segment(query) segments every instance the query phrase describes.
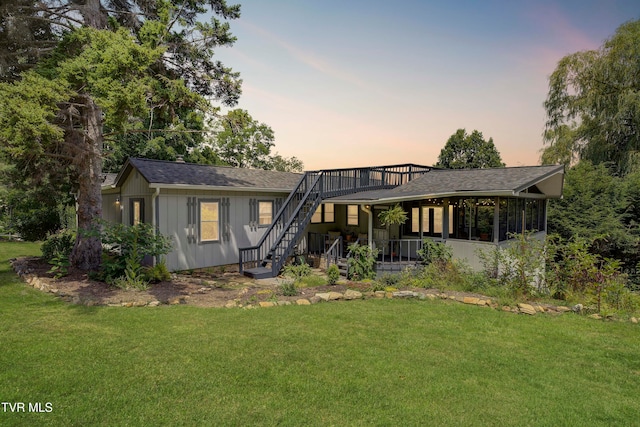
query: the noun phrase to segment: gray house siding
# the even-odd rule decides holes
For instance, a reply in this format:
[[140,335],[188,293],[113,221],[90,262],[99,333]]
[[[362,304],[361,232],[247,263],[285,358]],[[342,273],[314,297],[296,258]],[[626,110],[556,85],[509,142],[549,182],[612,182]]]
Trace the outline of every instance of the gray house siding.
[[131,224],[132,206],[132,200],[141,200],[143,207],[143,222],[147,222],[151,223],[152,209],[151,201],[153,192],[149,187],[149,183],[137,171],[133,171],[124,182],[121,188],[121,221],[126,224]]
[[[165,257],[168,269],[174,271],[232,264],[238,263],[238,248],[255,245],[266,231],[267,227],[257,225],[256,209],[258,201],[273,201],[273,215],[288,194],[276,193],[219,191],[196,191],[162,190],[156,200],[159,232],[172,238],[173,250]],[[219,202],[219,240],[211,242],[203,242],[201,237],[199,211],[200,202]]]

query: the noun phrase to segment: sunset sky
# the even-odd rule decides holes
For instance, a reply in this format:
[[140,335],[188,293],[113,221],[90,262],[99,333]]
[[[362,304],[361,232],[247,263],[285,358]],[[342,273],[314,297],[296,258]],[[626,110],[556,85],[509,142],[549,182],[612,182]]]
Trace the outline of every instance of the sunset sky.
[[507,166],[539,164],[545,116],[543,105],[548,89],[548,79],[560,58],[575,51],[598,48],[624,22],[640,18],[639,0],[579,1],[382,1],[376,0],[326,1],[238,0],[242,6],[242,18],[231,22],[232,33],[239,39],[232,48],[218,50],[216,57],[240,73],[243,80],[243,93],[238,108],[246,109],[256,120],[268,124],[275,132],[275,151],[286,157],[295,156],[303,161],[306,170],[404,163],[434,164],[447,139],[459,128],[481,131],[486,139],[492,137]]

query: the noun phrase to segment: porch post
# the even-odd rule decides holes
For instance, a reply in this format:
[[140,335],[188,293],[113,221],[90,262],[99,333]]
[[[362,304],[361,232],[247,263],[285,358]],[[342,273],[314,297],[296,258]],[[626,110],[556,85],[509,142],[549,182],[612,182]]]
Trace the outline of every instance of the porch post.
[[498,244],[499,240],[499,210],[500,198],[495,196],[494,201],[495,204],[494,209],[493,234],[493,242]]
[[449,199],[447,198],[443,200],[443,212],[442,219],[443,217],[442,232],[442,239],[445,240],[449,238]]
[[418,211],[419,223],[419,238],[421,242],[424,240],[423,233],[423,211],[422,213],[423,207],[423,200],[420,200],[419,203]]
[[374,212],[373,206],[370,206],[370,207],[368,211],[368,244],[371,249],[373,249],[373,210]]
[[367,231],[368,239],[368,246],[373,249],[373,241],[372,237],[373,231],[373,210],[374,210],[372,205],[366,205],[362,204],[364,205],[360,205],[361,209],[367,213],[368,215],[368,233]]

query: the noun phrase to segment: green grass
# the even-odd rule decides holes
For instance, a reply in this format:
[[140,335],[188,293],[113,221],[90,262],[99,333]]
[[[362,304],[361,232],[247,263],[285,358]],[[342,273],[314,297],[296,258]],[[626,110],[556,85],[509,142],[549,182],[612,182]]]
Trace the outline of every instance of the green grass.
[[[640,345],[638,326],[627,323],[604,323],[573,315],[524,317],[472,306],[435,301],[369,300],[251,310],[229,309],[206,309],[184,306],[149,308],[86,307],[68,305],[20,283],[2,262],[0,269],[0,402],[52,402],[52,413],[12,413],[0,411],[0,425],[439,425],[549,425],[635,425],[640,408]],[[0,244],[2,258],[37,252],[37,246]]]

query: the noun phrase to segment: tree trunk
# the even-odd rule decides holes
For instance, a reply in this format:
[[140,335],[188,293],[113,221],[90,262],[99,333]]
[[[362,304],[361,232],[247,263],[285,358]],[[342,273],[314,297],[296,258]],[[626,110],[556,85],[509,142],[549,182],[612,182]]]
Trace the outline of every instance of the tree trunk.
[[83,133],[78,137],[79,152],[76,158],[76,165],[78,173],[78,189],[77,200],[78,232],[76,241],[70,257],[72,265],[83,270],[95,270],[100,267],[101,259],[101,244],[100,237],[90,232],[98,230],[100,219],[102,215],[102,199],[101,195],[102,173],[102,147],[103,143],[102,124],[102,112],[100,108],[89,95],[85,95],[85,105],[83,115]]

